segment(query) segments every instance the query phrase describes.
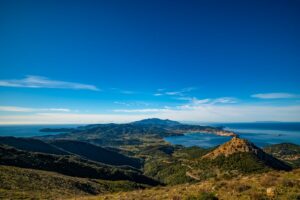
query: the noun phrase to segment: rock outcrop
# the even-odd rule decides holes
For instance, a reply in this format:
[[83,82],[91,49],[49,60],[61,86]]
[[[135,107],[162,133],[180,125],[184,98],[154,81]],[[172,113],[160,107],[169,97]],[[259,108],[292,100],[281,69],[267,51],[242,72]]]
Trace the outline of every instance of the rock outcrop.
[[266,153],[261,149],[249,141],[245,139],[242,139],[237,137],[233,137],[231,140],[218,147],[212,151],[202,157],[204,159],[215,159],[219,157],[220,156],[230,157],[234,154],[246,154],[250,155],[254,159],[253,162],[257,162],[261,163],[267,167],[278,170],[291,170],[291,167],[285,163]]
[[231,140],[225,143],[217,148],[211,152],[203,156],[203,158],[211,158],[213,159],[219,156],[219,155],[223,155],[226,157],[232,154],[239,152],[251,152],[255,154],[258,154],[262,152],[262,150],[257,147],[252,143],[247,140],[236,137],[233,137]]

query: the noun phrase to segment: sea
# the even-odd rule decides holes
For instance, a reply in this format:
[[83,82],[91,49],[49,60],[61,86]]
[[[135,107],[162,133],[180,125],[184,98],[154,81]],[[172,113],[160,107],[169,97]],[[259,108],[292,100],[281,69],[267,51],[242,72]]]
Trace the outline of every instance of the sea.
[[[292,143],[300,145],[300,122],[290,122],[286,123],[282,122],[255,122],[253,123],[234,123],[210,124],[208,125],[222,127],[227,130],[233,131],[238,134],[240,138],[248,139],[256,145],[260,147],[264,147],[269,145],[283,143]],[[197,146],[205,148],[208,148],[216,146],[228,141],[232,138],[225,136],[220,136],[212,134],[203,133],[199,132],[200,133],[186,133],[182,136],[178,136],[166,137],[164,139],[171,144],[182,145],[186,147]]]
[[[264,147],[268,145],[282,143],[292,143],[300,145],[300,123],[298,122],[282,123],[284,122],[255,122],[253,123],[229,123],[205,124],[213,126],[220,127],[220,126],[227,130],[233,131],[238,134],[240,138],[244,138],[249,140],[255,144],[260,147]],[[165,141],[178,145],[182,145],[187,147],[196,146],[207,148],[213,147],[221,144],[230,140],[232,137],[221,136],[198,132],[200,133],[186,133],[182,136],[178,136],[164,137]],[[75,124],[67,124],[63,125],[0,125],[0,136],[28,137],[61,134],[58,132],[40,132],[40,129],[47,128],[75,128],[83,125]]]
[[60,134],[60,132],[41,132],[40,130],[44,128],[75,128],[83,125],[74,125],[67,124],[63,125],[0,125],[0,136],[5,136],[24,137],[30,137],[48,135],[53,135]]

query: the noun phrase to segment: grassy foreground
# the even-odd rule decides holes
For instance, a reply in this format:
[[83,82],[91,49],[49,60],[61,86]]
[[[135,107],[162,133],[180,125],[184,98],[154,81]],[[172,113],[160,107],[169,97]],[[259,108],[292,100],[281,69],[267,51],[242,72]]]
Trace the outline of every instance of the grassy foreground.
[[252,200],[268,199],[272,199],[295,200],[300,199],[300,170],[298,169],[290,172],[278,172],[274,171],[262,174],[258,174],[238,177],[226,180],[219,180],[213,179],[194,184],[185,184],[168,187],[157,187],[149,189],[130,191],[132,192],[121,192],[99,196],[82,198],[85,200],[159,200],[192,200],[219,199],[230,200],[234,199],[245,200],[254,199]]
[[88,195],[96,195],[110,192],[125,191],[141,188],[145,186],[128,181],[110,181],[93,179],[81,178],[67,176],[53,172],[49,172],[45,171],[8,166],[0,166],[0,199],[9,199],[13,200],[18,199],[60,199],[77,198]]

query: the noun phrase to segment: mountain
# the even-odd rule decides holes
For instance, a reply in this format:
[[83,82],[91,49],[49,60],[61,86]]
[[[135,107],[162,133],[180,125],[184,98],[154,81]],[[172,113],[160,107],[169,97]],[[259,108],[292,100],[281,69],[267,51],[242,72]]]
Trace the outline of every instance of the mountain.
[[[170,120],[164,120],[156,118],[146,119],[130,123],[124,124],[116,124],[112,123],[106,124],[94,124],[80,127],[73,129],[69,132],[55,135],[51,135],[36,137],[37,139],[46,140],[72,140],[83,141],[107,147],[118,146],[116,147],[125,146],[145,145],[153,142],[155,140],[161,142],[164,137],[171,136],[175,136],[182,135],[188,132],[195,132],[210,133],[218,135],[229,136],[235,136],[236,134],[230,131],[226,131],[219,127],[182,124],[178,122]],[[51,128],[46,130],[51,131]]]
[[235,153],[247,152],[257,154],[261,150],[252,143],[247,140],[238,138],[239,137],[233,137],[231,140],[221,145],[217,148],[209,153],[203,156],[203,158],[208,158],[213,159],[221,155],[223,155],[226,157],[227,157]]
[[62,134],[36,137],[38,139],[45,140],[72,140],[83,141],[103,146],[111,146],[132,145],[142,145],[144,142],[144,136],[147,137],[151,136],[151,138],[158,138],[156,137],[162,138],[166,136],[175,135],[175,134],[166,129],[162,127],[146,125],[124,124],[97,124],[95,125],[90,125],[78,128],[71,132]]
[[148,125],[165,126],[172,126],[181,125],[181,123],[179,123],[179,122],[166,119],[164,120],[157,118],[148,118],[150,119],[146,119],[138,121],[133,122],[130,124],[139,125]]
[[[289,170],[292,168],[281,161],[266,153],[264,151],[247,140],[236,137],[233,137],[231,140],[221,145],[201,158],[206,159],[210,159],[212,160],[220,158],[221,161],[224,162],[223,165],[230,160],[236,163],[231,163],[233,167],[238,165],[246,167],[248,166],[243,164],[242,162],[246,162],[246,160],[250,167],[253,164],[259,164],[263,167],[266,167],[278,170]],[[250,162],[254,162],[251,164],[250,166]]]
[[0,144],[2,144],[14,147],[21,150],[36,152],[52,154],[61,155],[68,155],[69,153],[52,145],[40,140],[31,138],[25,138],[7,137],[0,137]]
[[139,171],[132,169],[124,168],[108,165],[103,164],[84,159],[74,156],[58,155],[39,153],[30,152],[16,149],[15,148],[3,145],[0,145],[0,165],[5,165],[26,168],[57,172],[65,175],[77,177],[97,179],[108,180],[126,180],[148,185],[156,185],[159,183],[143,175]]
[[142,164],[141,160],[136,158],[126,156],[114,151],[103,148],[99,146],[84,142],[67,140],[55,140],[50,142],[50,144],[64,150],[80,156],[85,158],[91,160],[111,165],[126,165],[131,166],[137,168],[141,168]]

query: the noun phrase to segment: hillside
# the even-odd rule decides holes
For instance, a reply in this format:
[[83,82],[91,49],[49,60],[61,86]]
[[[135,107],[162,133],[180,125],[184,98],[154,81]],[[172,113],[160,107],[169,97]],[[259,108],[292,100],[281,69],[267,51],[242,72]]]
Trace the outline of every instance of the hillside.
[[35,153],[24,151],[18,150],[14,148],[6,146],[0,145],[0,165],[5,165],[26,168],[43,170],[57,172],[65,175],[86,178],[98,179],[109,180],[126,180],[149,185],[156,185],[159,183],[143,175],[139,172],[135,170],[123,168],[118,168],[114,166],[110,166],[73,156],[61,156],[49,154]]
[[77,141],[63,140],[55,140],[50,142],[53,146],[59,147],[59,148],[72,153],[83,157],[87,159],[107,164],[112,165],[126,165],[131,166],[136,168],[140,168],[142,165],[142,161],[139,159],[131,157],[126,156],[114,151],[103,148],[89,143]]
[[286,162],[293,166],[295,168],[299,168],[300,166],[300,145],[289,143],[284,143],[280,144],[276,144],[267,146],[264,148],[264,151],[272,155],[277,158]]
[[93,197],[87,197],[82,200],[117,200],[121,199],[132,200],[140,199],[147,200],[215,200],[219,199],[222,200],[262,200],[273,199],[292,200],[296,200],[300,198],[300,170],[295,170],[290,172],[275,172],[275,171],[263,174],[257,174],[238,177],[231,177],[221,180],[217,178],[211,179],[193,184],[184,184],[173,186],[164,187],[141,190],[137,190],[129,192],[121,192],[110,194]]
[[102,194],[112,192],[126,191],[136,189],[144,188],[146,186],[127,181],[108,181],[73,177],[51,172],[7,166],[0,165],[0,199],[64,199],[68,198]]
[[52,154],[61,155],[68,155],[69,153],[52,145],[40,140],[31,138],[25,138],[7,137],[0,137],[0,144],[2,144],[14,147],[21,150],[36,152]]
[[[281,161],[266,153],[261,149],[256,146],[252,143],[247,140],[238,138],[239,137],[233,137],[232,139],[224,144],[221,145],[217,148],[202,157],[204,159],[212,159],[212,160],[216,159],[216,163],[221,162],[222,159],[225,162],[229,160],[232,160],[232,166],[236,165],[241,164],[241,168],[243,166],[241,162],[248,160],[248,163],[252,158],[253,162],[254,165],[255,161],[258,164],[265,165],[266,167],[278,170],[289,170],[292,168],[289,166]],[[243,167],[247,167],[246,165]]]

